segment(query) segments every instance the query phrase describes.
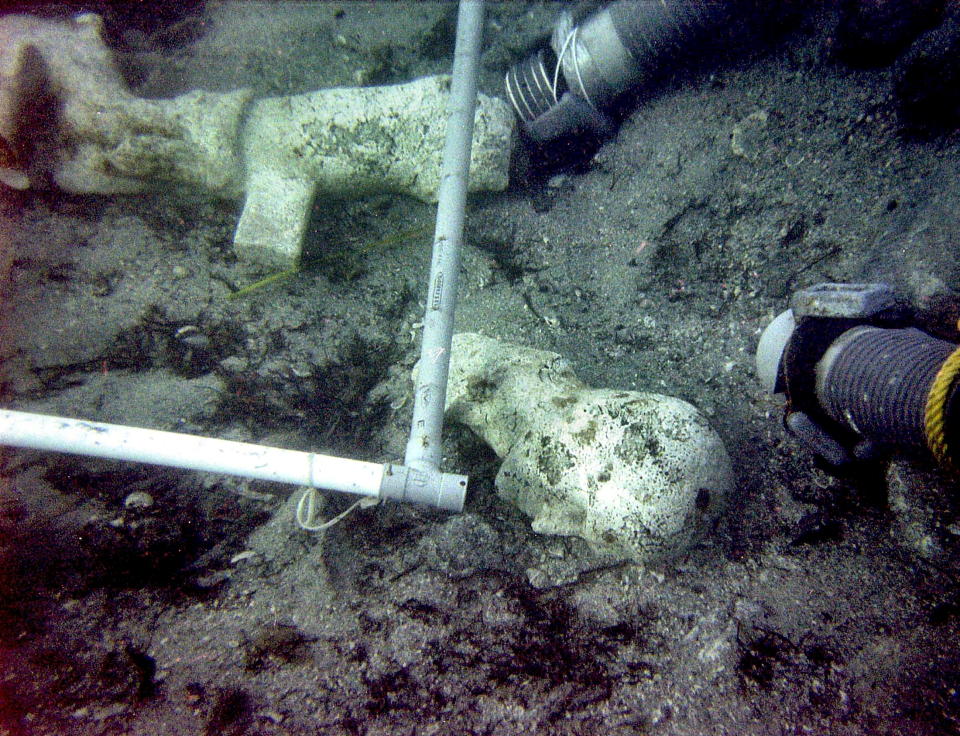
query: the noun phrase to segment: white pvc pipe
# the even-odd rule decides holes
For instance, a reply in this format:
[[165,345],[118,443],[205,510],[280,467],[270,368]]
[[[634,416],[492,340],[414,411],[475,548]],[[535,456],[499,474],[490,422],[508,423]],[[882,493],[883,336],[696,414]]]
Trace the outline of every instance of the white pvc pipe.
[[468,478],[439,471],[441,433],[457,285],[477,88],[477,80],[483,21],[483,0],[461,0],[459,13],[447,135],[445,145],[427,306],[425,316],[419,380],[415,393],[414,416],[405,465],[381,464],[211,438],[0,409],[0,444],[140,462],[282,482],[355,494],[425,504],[459,513],[463,507]]
[[441,174],[430,277],[423,324],[422,341],[410,436],[406,447],[405,464],[412,468],[437,470],[441,459],[441,438],[458,283],[475,112],[484,12],[483,0],[460,0],[447,127]]
[[0,409],[0,444],[169,466],[294,484],[380,498],[386,466],[369,462],[213,438]]

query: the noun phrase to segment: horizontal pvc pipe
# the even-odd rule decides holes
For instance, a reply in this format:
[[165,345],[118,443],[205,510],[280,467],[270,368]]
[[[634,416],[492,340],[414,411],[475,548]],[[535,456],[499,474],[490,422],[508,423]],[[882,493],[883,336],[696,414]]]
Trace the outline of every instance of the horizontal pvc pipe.
[[213,438],[0,409],[0,444],[120,460],[126,460],[321,488],[364,496],[379,497],[386,466],[381,464]]
[[468,479],[461,475],[441,472],[435,468],[412,468],[391,463],[380,464],[319,454],[185,434],[9,410],[0,410],[0,445],[5,445],[167,466],[312,487],[370,497],[422,504],[453,512],[462,512]]

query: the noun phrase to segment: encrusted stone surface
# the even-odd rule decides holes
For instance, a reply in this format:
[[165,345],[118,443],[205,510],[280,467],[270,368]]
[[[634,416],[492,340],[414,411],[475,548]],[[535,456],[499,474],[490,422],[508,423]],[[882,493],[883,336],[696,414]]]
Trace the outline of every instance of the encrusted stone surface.
[[498,494],[532,517],[532,528],[539,533],[579,536],[599,550],[642,561],[676,554],[701,537],[717,518],[733,483],[730,461],[719,437],[694,407],[679,399],[658,394],[590,388],[582,384],[559,354],[502,343],[471,332],[455,335],[447,400],[449,416],[466,424],[488,442],[503,462],[495,481]]
[[[70,21],[42,20],[23,15],[0,18],[0,182],[11,188],[24,189],[52,184],[70,193],[132,193],[170,183],[228,199],[247,197],[234,242],[240,256],[287,269],[297,264],[313,197],[317,194],[341,199],[391,191],[431,202],[437,199],[448,112],[450,79],[445,75],[428,76],[400,85],[325,89],[300,95],[253,100],[253,91],[210,92],[196,89],[170,99],[143,99],[130,94],[102,37],[102,20],[95,14],[83,14]],[[503,101],[480,94],[476,112],[469,186],[473,191],[506,189],[514,129],[513,113]]]

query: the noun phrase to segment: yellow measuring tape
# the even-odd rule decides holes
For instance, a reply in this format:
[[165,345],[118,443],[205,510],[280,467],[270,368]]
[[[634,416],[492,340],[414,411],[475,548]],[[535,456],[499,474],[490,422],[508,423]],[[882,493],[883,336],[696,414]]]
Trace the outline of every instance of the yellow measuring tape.
[[939,464],[952,473],[958,473],[958,468],[951,458],[952,448],[947,445],[945,414],[948,396],[960,373],[960,346],[947,359],[940,368],[934,380],[926,401],[924,422],[927,445]]

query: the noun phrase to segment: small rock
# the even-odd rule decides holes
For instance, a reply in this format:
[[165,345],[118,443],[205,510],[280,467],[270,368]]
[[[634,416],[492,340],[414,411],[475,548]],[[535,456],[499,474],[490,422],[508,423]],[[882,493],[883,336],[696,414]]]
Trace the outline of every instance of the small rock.
[[734,125],[730,138],[730,147],[734,155],[751,161],[757,161],[763,142],[763,132],[766,127],[769,115],[765,110],[757,110]]
[[129,510],[138,511],[143,511],[153,506],[154,500],[150,494],[143,491],[137,491],[128,495],[124,501],[124,507]]
[[235,374],[245,371],[248,367],[248,361],[238,356],[231,356],[220,361],[219,366],[225,371],[230,374]]
[[210,344],[210,339],[206,335],[200,334],[191,334],[181,338],[180,342],[187,347],[201,350],[209,348]]

